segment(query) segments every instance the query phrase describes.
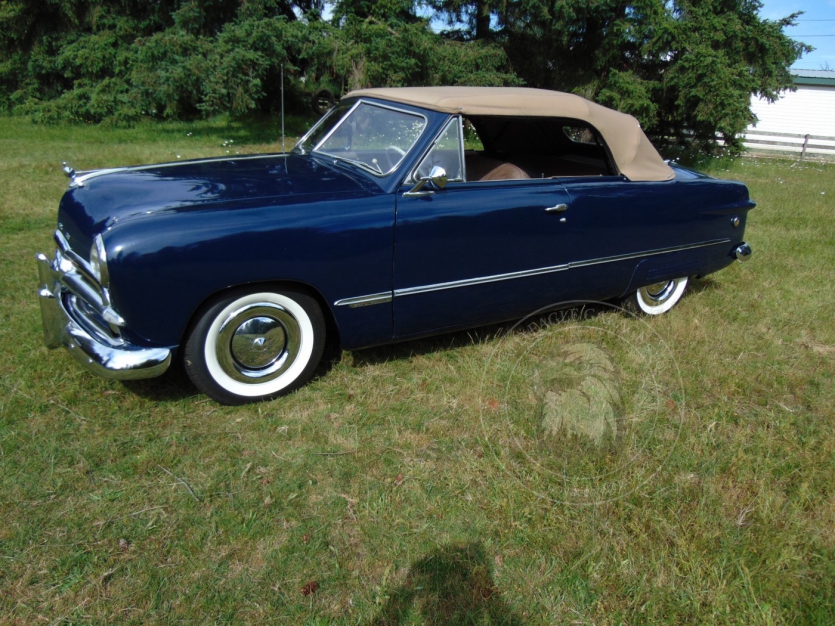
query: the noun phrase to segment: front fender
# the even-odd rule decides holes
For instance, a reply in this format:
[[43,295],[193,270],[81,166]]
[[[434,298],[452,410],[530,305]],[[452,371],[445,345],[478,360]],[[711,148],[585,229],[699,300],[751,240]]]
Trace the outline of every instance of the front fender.
[[[227,211],[222,208],[157,213],[117,224],[105,234],[111,280],[110,292],[114,308],[122,315],[135,342],[142,345],[178,346],[195,312],[211,295],[239,285],[277,281],[292,281],[313,286],[329,304],[343,298],[391,290],[394,216],[394,198],[388,194],[358,195],[335,201],[308,202],[287,206],[260,206]],[[345,312],[335,311],[341,334],[350,345],[353,333],[361,332],[391,336],[391,313],[384,306],[368,307],[371,316],[339,324]]]

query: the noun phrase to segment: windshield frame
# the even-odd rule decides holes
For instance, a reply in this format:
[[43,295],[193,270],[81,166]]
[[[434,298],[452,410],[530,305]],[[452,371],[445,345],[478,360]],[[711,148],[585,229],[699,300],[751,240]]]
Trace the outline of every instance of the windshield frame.
[[[429,119],[424,113],[366,99],[361,97],[344,113],[339,121],[310,149],[309,153],[328,158],[339,160],[356,166],[378,178],[386,177],[396,172],[414,149],[426,132],[429,125]],[[393,167],[384,172],[376,169],[366,163],[328,152],[318,150],[351,116],[357,108],[363,104],[379,108],[386,109],[421,119],[423,120],[423,127],[406,152]],[[293,151],[302,154],[308,154],[303,145],[316,130],[335,112],[338,105],[329,110],[294,146]]]
[[[321,126],[334,114],[341,103],[337,103],[322,115],[314,124],[295,144],[291,151],[304,155],[312,152],[318,144],[309,150],[309,151],[305,149],[304,145],[308,140],[317,130]],[[346,111],[345,115],[353,111],[355,104]],[[329,136],[333,129],[326,134]]]

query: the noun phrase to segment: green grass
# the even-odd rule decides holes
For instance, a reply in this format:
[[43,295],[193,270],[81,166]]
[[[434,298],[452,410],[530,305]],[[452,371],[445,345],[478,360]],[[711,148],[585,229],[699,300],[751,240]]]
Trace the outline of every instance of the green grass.
[[[3,196],[0,205],[0,623],[383,623],[402,624],[835,623],[835,326],[831,321],[835,303],[835,165],[747,159],[707,163],[708,174],[745,180],[759,206],[751,213],[746,236],[754,249],[753,259],[694,283],[682,303],[666,316],[646,322],[608,311],[586,319],[567,318],[518,330],[496,327],[355,353],[345,353],[307,387],[285,398],[247,407],[222,407],[198,394],[178,370],[159,380],[125,384],[100,380],[81,371],[66,353],[43,348],[36,287],[35,252],[50,250],[57,203],[66,185],[59,166],[65,159],[78,169],[278,148],[276,124],[249,125],[228,121],[143,126],[130,130],[75,126],[37,127],[17,118],[0,118]],[[546,433],[555,407],[573,411],[570,392],[592,379],[611,400],[612,413],[597,412],[605,436],[595,440],[565,429]]]

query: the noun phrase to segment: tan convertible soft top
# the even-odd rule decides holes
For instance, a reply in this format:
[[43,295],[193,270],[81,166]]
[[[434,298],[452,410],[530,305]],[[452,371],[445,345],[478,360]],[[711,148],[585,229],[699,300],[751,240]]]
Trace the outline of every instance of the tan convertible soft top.
[[345,97],[370,97],[417,106],[451,114],[459,113],[465,116],[563,117],[585,121],[599,131],[611,151],[620,173],[634,181],[661,181],[674,179],[674,172],[663,160],[647,138],[635,117],[599,105],[576,95],[540,89],[513,87],[448,87],[416,87],[363,89],[350,92]]

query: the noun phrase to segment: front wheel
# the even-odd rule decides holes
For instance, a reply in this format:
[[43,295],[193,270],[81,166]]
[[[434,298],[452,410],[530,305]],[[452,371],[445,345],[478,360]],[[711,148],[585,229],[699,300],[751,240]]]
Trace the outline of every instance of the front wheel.
[[683,296],[688,284],[688,276],[658,283],[641,288],[624,300],[624,306],[635,312],[641,312],[648,315],[658,315],[667,312],[679,302]]
[[267,399],[288,393],[304,384],[312,375],[321,358],[325,342],[325,324],[321,309],[315,299],[304,293],[286,289],[280,292],[238,290],[209,303],[199,315],[185,343],[184,358],[187,373],[199,390],[223,404],[234,405]]

